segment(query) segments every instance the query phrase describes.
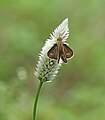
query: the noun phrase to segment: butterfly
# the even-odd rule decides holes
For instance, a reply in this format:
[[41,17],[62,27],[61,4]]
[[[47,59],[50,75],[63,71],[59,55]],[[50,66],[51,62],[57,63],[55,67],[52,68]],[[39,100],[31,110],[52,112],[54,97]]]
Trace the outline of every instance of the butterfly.
[[67,64],[67,58],[71,58],[73,55],[73,51],[67,44],[63,43],[61,42],[63,41],[57,41],[57,43],[53,45],[53,46],[47,53],[48,57],[52,59],[58,60],[58,64],[60,60],[60,58],[61,58],[65,64],[66,62]]

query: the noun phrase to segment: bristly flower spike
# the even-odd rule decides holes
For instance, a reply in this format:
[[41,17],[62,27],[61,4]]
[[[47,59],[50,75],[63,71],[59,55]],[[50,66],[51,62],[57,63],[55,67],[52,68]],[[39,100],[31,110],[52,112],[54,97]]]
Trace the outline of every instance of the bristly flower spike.
[[60,67],[62,63],[62,60],[58,61],[60,62],[58,64],[57,60],[51,59],[47,56],[47,53],[50,48],[55,44],[56,44],[58,39],[61,38],[62,42],[65,43],[67,38],[68,38],[69,34],[68,23],[68,18],[66,18],[54,31],[51,35],[50,33],[50,38],[48,39],[47,40],[39,55],[39,59],[36,69],[35,74],[38,79],[42,82],[52,81],[55,77],[57,74]]

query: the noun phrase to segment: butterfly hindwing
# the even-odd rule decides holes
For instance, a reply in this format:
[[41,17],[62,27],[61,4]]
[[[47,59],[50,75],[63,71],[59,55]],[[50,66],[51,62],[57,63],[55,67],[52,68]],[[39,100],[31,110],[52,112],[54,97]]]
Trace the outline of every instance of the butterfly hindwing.
[[64,54],[61,54],[61,58],[63,61],[63,62],[67,63],[67,60]]

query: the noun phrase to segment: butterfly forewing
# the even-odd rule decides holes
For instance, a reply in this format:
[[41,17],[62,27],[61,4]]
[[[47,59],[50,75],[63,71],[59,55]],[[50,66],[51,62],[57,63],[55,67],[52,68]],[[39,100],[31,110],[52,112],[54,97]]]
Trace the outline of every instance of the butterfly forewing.
[[71,58],[73,56],[73,52],[71,48],[70,48],[65,44],[63,44],[66,57],[67,58]]
[[56,59],[57,60],[58,53],[58,49],[57,44],[53,44],[55,45],[47,52],[48,57],[52,59]]

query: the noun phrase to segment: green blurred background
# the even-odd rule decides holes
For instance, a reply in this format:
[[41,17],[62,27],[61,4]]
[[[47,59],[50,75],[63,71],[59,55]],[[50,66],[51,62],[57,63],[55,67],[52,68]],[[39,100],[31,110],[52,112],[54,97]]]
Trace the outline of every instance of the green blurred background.
[[35,94],[39,84],[39,82],[33,73],[38,59],[38,54],[44,44],[46,39],[49,38],[50,33],[67,17],[69,18],[69,22],[70,34],[68,41],[71,47],[74,51],[75,55],[67,64],[63,64],[56,79],[51,83],[44,84],[41,94],[38,106],[37,115],[37,120],[105,120],[105,1],[103,0],[38,0],[0,0],[0,120],[32,120],[32,113],[33,105]]

